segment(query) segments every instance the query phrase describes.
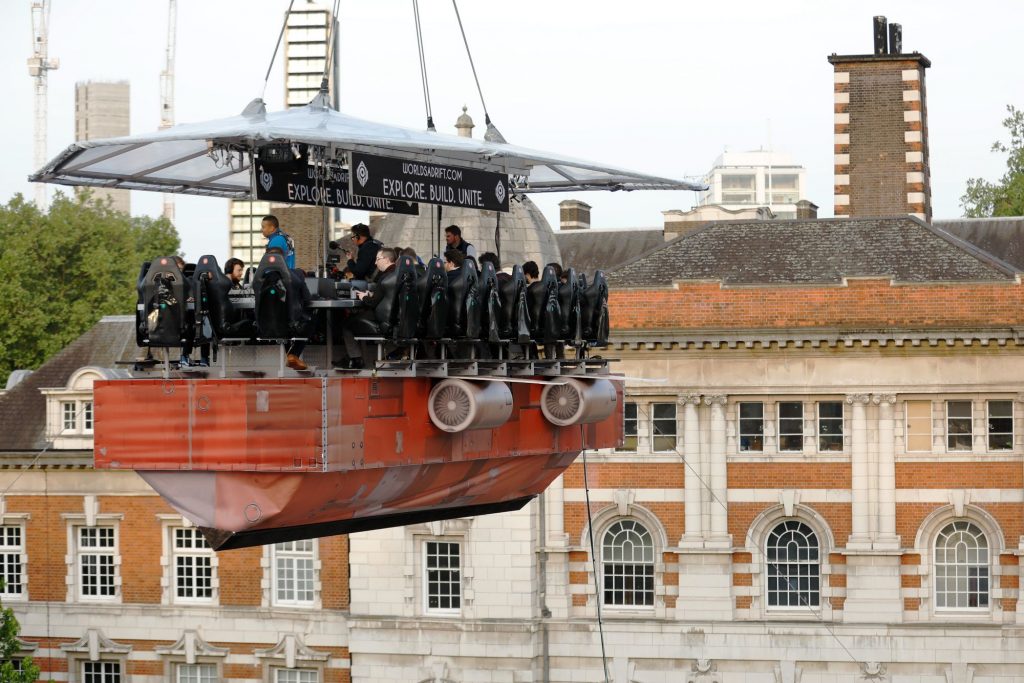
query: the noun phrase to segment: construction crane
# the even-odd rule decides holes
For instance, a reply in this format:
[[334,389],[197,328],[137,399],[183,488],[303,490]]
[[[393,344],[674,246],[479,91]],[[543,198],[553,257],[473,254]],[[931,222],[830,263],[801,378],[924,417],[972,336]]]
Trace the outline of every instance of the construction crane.
[[[47,77],[49,71],[59,68],[59,60],[48,58],[48,32],[50,9],[49,0],[33,0],[31,7],[33,53],[28,62],[29,73],[34,82],[34,167],[40,169],[47,163]],[[47,202],[47,194],[45,186],[36,185],[36,204],[41,209],[45,209]]]
[[[160,76],[161,104],[161,114],[160,129],[168,128],[174,125],[174,65],[176,46],[176,0],[169,0],[168,19],[168,26],[165,67]],[[163,194],[163,216],[173,222],[174,218],[174,202],[173,195],[167,193]]]

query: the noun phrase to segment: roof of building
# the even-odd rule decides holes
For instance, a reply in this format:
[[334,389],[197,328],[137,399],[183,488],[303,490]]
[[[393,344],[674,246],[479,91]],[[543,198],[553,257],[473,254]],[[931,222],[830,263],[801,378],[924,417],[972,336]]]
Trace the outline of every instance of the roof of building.
[[1024,215],[1014,217],[968,218],[938,220],[933,221],[934,226],[948,232],[961,239],[970,243],[1019,269],[1024,271]]
[[913,217],[793,220],[734,222],[716,222],[639,256],[609,274],[609,284],[621,287],[663,286],[677,280],[714,280],[727,285],[786,284],[839,284],[850,277],[885,277],[900,282],[1001,281],[1014,280],[1016,269],[987,252]]
[[630,229],[598,230],[588,229],[559,231],[555,233],[561,255],[563,265],[588,273],[598,270],[610,271],[665,243],[663,229]]
[[34,372],[0,397],[0,451],[32,451],[45,447],[46,412],[45,408],[46,400],[39,389],[64,387],[73,373],[84,366],[114,367],[117,361],[132,361],[139,352],[134,343],[134,318],[130,316],[107,316],[47,361]]

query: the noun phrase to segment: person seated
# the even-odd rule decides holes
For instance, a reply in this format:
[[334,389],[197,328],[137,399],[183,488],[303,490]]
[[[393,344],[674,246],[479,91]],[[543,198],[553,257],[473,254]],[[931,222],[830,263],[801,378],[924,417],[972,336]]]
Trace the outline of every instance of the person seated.
[[410,246],[398,250],[400,256],[408,256],[412,258],[416,265],[417,273],[421,274],[425,272],[425,265],[422,259],[418,255],[414,248]]
[[365,354],[355,339],[356,331],[379,329],[378,308],[383,301],[385,291],[393,291],[393,287],[388,287],[389,282],[397,277],[396,266],[397,254],[395,249],[386,247],[378,250],[374,265],[380,274],[374,291],[356,291],[355,294],[362,304],[362,308],[350,314],[342,331],[342,337],[347,358],[341,361],[341,366],[350,369],[360,369],[366,366],[364,359]]
[[540,280],[540,271],[536,262],[531,260],[524,263],[522,267],[523,272],[527,285],[529,285]]
[[562,265],[556,262],[547,263],[545,267],[550,267],[554,269],[556,278],[560,284],[566,282],[566,277],[563,271]]
[[445,269],[448,274],[448,282],[451,283],[457,280],[461,275],[461,269],[465,261],[465,255],[457,249],[449,249],[444,253],[445,261]]
[[511,281],[512,277],[510,273],[503,272],[501,268],[500,261],[497,255],[493,252],[486,252],[479,257],[479,262],[482,270],[484,263],[488,262],[493,265],[499,283],[502,282]]
[[225,264],[224,268],[224,272],[231,281],[231,290],[242,290],[242,281],[244,276],[245,266],[244,262],[240,259],[236,258],[229,258]]
[[369,226],[359,223],[352,226],[350,237],[357,247],[357,251],[354,255],[351,249],[346,249],[345,253],[348,259],[343,275],[346,279],[369,280],[374,271],[377,254],[383,245],[377,240],[371,238]]

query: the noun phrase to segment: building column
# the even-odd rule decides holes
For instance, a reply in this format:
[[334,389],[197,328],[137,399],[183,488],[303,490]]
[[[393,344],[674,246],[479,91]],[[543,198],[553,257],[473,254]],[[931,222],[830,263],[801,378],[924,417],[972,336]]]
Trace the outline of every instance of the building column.
[[878,497],[877,524],[878,534],[875,540],[875,547],[881,549],[899,549],[901,539],[896,535],[895,478],[895,453],[894,408],[896,400],[895,394],[875,394],[872,399],[879,409],[878,430],[878,478],[877,483]]
[[712,545],[732,545],[728,533],[726,427],[725,410],[727,399],[725,395],[706,396],[704,400],[710,408],[710,432],[708,482],[711,490],[710,501],[711,511],[710,515],[711,525],[709,539]]
[[871,543],[870,532],[870,471],[867,430],[866,408],[869,398],[867,394],[853,394],[846,397],[846,403],[852,406],[851,453],[852,485],[852,532],[847,544],[848,548],[870,548]]
[[683,407],[684,504],[684,533],[679,545],[686,547],[703,546],[702,514],[701,453],[698,407],[702,398],[699,393],[682,394],[678,401]]

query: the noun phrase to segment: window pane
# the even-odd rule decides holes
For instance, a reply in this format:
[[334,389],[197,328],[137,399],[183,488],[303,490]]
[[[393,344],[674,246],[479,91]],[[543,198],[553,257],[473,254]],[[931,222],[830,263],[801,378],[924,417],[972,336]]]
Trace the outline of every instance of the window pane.
[[654,606],[654,548],[652,538],[646,528],[635,520],[623,520],[613,524],[604,535],[602,544],[603,598],[605,605],[630,606]]
[[677,442],[676,427],[676,403],[652,403],[651,407],[652,415],[652,450],[660,452],[672,451],[676,449]]
[[819,451],[826,452],[840,452],[843,448],[843,403],[838,401],[818,402],[818,417]]
[[947,449],[953,451],[967,451],[972,450],[973,430],[972,401],[947,401]]
[[1013,428],[1012,401],[988,401],[988,450],[1011,450],[1013,446]]
[[120,683],[121,679],[121,668],[119,662],[99,661],[82,663],[82,677],[83,683]]
[[978,609],[987,608],[989,604],[989,557],[987,539],[977,526],[964,520],[958,520],[944,527],[936,538],[934,559],[936,580],[935,587],[936,607],[946,609]]
[[931,401],[923,400],[919,401],[906,401],[906,450],[912,452],[928,452],[932,450],[932,406]]
[[62,428],[64,432],[76,430],[76,406],[75,402],[61,402],[62,412]]
[[425,561],[424,573],[426,606],[428,610],[455,612],[461,608],[461,583],[460,544],[455,542],[428,541],[424,543]]
[[312,539],[275,544],[274,548],[275,602],[279,604],[302,606],[311,606],[315,600],[315,548]]
[[216,665],[210,664],[179,664],[177,667],[177,683],[214,683],[218,680],[217,675],[217,669]]
[[763,402],[741,402],[739,406],[739,413],[740,443],[739,448],[741,452],[762,451],[763,447],[764,419],[763,421]]
[[0,591],[3,595],[12,596],[21,595],[23,591],[22,565],[23,561],[22,530],[20,526],[2,526],[0,530],[0,579],[3,583]]
[[191,528],[177,528],[173,530],[174,542],[174,580],[176,597],[185,600],[207,600],[213,598],[213,553],[199,529]]
[[82,403],[83,421],[83,429],[88,432],[93,430],[93,401],[87,401]]
[[773,608],[803,608],[819,606],[820,586],[819,548],[815,533],[806,525],[796,520],[788,520],[775,527],[769,535],[766,547],[768,590],[768,607]]
[[624,443],[621,450],[633,451],[637,451],[638,427],[638,405],[634,402],[624,402]]
[[803,402],[781,402],[777,405],[779,414],[779,450],[785,452],[799,452],[803,450]]

